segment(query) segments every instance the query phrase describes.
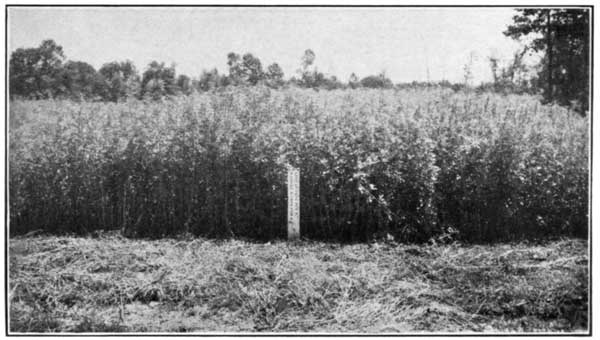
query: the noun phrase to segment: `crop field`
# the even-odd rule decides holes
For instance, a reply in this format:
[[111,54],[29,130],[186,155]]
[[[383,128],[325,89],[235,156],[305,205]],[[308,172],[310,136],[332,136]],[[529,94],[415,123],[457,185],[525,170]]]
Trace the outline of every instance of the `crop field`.
[[[292,88],[277,90],[257,86],[231,88],[159,100],[133,100],[117,103],[79,102],[57,100],[11,101],[9,114],[9,287],[10,331],[17,332],[335,332],[351,333],[474,332],[588,332],[589,118],[583,118],[563,107],[540,104],[538,97],[434,88],[326,91]],[[286,169],[290,164],[300,170],[300,212],[301,242],[286,242]]]
[[585,332],[588,325],[588,250],[586,241],[568,239],[540,244],[523,243],[467,246],[455,244],[412,246],[386,242],[344,245],[318,242],[285,242],[253,243],[236,240],[220,241],[197,238],[191,239],[133,240],[114,235],[102,235],[96,238],[58,237],[19,237],[10,240],[10,330],[14,332],[321,332],[366,333],[451,332]]
[[466,242],[488,242],[555,237],[588,237],[589,120],[561,107],[541,105],[537,97],[454,91],[447,89],[366,90],[320,91],[296,89],[272,90],[265,87],[232,88],[159,102],[133,100],[121,104],[60,101],[13,101],[10,105],[10,142],[9,169],[11,235],[21,235],[34,230],[85,235],[95,230],[122,230],[126,236],[158,238],[186,233],[206,237],[246,237],[261,241],[284,237],[286,220],[286,165],[299,168],[302,235],[313,240],[366,241],[389,234],[401,242],[423,242],[443,234]]

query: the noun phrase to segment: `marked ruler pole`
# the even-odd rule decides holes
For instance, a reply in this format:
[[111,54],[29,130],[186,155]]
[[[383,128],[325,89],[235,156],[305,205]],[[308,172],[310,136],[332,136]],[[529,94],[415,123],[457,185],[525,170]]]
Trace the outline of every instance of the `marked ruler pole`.
[[300,238],[300,226],[299,222],[300,212],[300,204],[299,169],[295,168],[291,166],[288,166],[287,180],[288,192],[288,228],[287,230],[288,240],[294,240]]

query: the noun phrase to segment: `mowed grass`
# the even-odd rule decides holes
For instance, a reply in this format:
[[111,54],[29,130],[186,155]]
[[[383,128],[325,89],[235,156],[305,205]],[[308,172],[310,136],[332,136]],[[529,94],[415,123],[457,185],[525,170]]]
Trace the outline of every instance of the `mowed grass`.
[[197,239],[130,240],[117,235],[104,235],[95,238],[51,237],[44,236],[9,239],[9,270],[10,332],[330,332],[339,333],[476,332],[588,332],[588,245],[586,241],[569,239],[540,244],[461,245],[457,244],[420,246],[379,243],[345,245],[304,241],[295,243],[282,242],[252,243],[238,240],[220,241]]

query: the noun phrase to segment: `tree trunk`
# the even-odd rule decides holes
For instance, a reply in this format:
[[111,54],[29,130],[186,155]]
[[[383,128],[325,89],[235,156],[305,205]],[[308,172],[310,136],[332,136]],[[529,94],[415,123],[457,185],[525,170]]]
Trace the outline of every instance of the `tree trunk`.
[[553,48],[552,37],[551,16],[552,10],[548,10],[547,15],[547,29],[546,33],[548,64],[548,94],[547,98],[552,102],[554,98],[553,83]]

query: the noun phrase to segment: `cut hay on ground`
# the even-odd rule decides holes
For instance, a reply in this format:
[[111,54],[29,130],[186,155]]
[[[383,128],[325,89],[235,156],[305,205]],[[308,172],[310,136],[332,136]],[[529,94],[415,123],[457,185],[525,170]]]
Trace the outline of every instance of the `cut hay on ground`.
[[348,245],[306,242],[291,244],[280,242],[261,244],[240,241],[178,240],[133,240],[114,236],[97,238],[44,237],[16,238],[10,240],[9,268],[10,330],[14,332],[347,332],[355,333],[456,332],[585,332],[588,325],[588,270],[587,241],[565,240],[539,245],[524,244],[481,246],[442,245],[421,247],[379,243]]

